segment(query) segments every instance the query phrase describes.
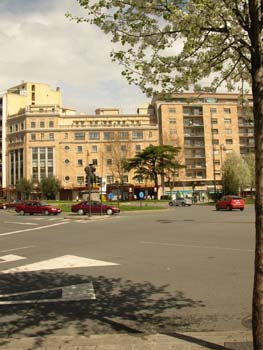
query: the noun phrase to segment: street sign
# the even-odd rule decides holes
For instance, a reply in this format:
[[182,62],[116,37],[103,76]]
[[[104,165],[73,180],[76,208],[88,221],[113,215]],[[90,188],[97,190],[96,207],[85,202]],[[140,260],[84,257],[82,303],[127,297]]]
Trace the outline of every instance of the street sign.
[[144,198],[144,193],[143,192],[139,192],[139,198],[142,199]]
[[113,198],[113,193],[109,193],[108,196],[108,197],[111,201]]

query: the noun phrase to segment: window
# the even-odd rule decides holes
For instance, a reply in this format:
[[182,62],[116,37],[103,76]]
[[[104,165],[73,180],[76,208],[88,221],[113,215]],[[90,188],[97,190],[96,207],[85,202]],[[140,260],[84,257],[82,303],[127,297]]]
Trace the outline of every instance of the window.
[[112,150],[112,146],[110,145],[106,145],[106,152],[111,152]]
[[231,109],[229,108],[224,108],[224,114],[231,114]]
[[83,147],[79,145],[78,145],[76,149],[77,154],[78,153],[82,153],[83,151]]
[[83,166],[83,160],[82,159],[78,159],[77,162],[77,166]]
[[226,134],[232,134],[232,129],[225,129],[224,132]]
[[24,123],[22,122],[20,127],[22,131],[23,129],[24,131]]
[[41,140],[44,140],[45,136],[44,132],[43,134],[42,132],[40,135]]
[[112,182],[113,184],[114,180],[113,176],[107,176],[107,183],[111,184]]
[[65,159],[64,162],[65,164],[69,164],[70,162],[70,160],[69,159]]
[[106,162],[107,166],[112,166],[112,162],[113,164],[112,159],[107,159]]
[[75,135],[75,140],[85,140],[85,133],[83,132],[75,132],[74,137]]
[[214,155],[218,155],[219,154],[219,150],[215,150],[213,151]]
[[132,136],[132,137],[134,140],[139,139],[143,139],[143,131],[133,131]]
[[104,140],[112,140],[114,137],[114,133],[112,132],[104,132]]
[[54,139],[54,133],[50,133],[48,134],[48,138],[50,141],[54,141],[55,137]]
[[121,140],[125,140],[123,139],[127,140],[129,137],[129,132],[127,131],[123,131],[119,132],[119,137]]
[[136,176],[135,181],[137,183],[143,183],[144,181],[143,182],[143,177],[141,175],[137,175],[139,176]]
[[67,144],[64,148],[64,149],[67,153],[70,149],[70,148]]
[[64,179],[67,183],[70,179],[70,177],[69,176],[65,176]]
[[122,182],[127,183],[128,183],[128,175],[123,175],[122,178]]
[[176,108],[169,108],[168,111],[169,114],[175,114],[176,112]]
[[231,119],[229,118],[224,118],[224,124],[231,124]]
[[121,150],[122,152],[126,152],[127,150],[127,146],[125,145],[121,145]]
[[172,125],[176,124],[176,118],[169,118],[169,124],[171,125],[172,123]]
[[210,113],[213,114],[217,113],[217,109],[215,108],[210,108]]
[[215,145],[219,145],[219,140],[218,139],[214,139],[213,141],[212,139],[212,144]]
[[215,167],[216,166],[220,166],[220,161],[216,160],[214,162]]
[[177,130],[175,129],[171,129],[170,128],[169,133],[170,136],[177,135]]
[[149,138],[153,137],[152,136],[152,131],[149,131]]
[[228,144],[233,144],[233,140],[231,139],[226,139],[226,144],[227,144],[230,145]]
[[80,185],[84,185],[84,176],[77,176],[77,184]]
[[98,148],[97,145],[92,145],[91,152],[93,153],[97,153],[98,152]]
[[135,150],[136,152],[140,152],[141,150],[141,145],[135,145]]
[[40,128],[45,128],[45,122],[44,121],[40,121]]
[[35,121],[31,121],[31,125],[30,123],[31,128],[36,128],[36,122]]
[[213,135],[217,135],[218,133],[218,129],[212,129],[212,133]]
[[98,164],[98,163],[97,159],[92,159],[92,164],[97,166]]
[[54,121],[50,120],[49,123],[49,128],[53,128],[54,126]]
[[68,133],[65,133],[64,138],[67,139],[68,139]]
[[36,139],[36,135],[37,134],[33,133],[31,135],[31,141],[35,141]]
[[211,121],[212,124],[218,124],[218,119],[216,118],[212,118]]
[[98,132],[89,132],[89,139],[92,140],[99,140],[100,138],[100,133]]

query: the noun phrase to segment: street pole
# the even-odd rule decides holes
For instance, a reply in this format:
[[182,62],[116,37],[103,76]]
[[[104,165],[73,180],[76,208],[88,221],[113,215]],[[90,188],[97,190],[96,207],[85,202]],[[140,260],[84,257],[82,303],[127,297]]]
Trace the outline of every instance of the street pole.
[[214,190],[214,198],[216,202],[217,194],[216,180],[215,165],[215,151],[214,138],[213,129],[212,125],[213,127],[212,118],[212,111],[211,114],[210,118],[211,126],[211,133],[212,143],[213,163],[213,174]]

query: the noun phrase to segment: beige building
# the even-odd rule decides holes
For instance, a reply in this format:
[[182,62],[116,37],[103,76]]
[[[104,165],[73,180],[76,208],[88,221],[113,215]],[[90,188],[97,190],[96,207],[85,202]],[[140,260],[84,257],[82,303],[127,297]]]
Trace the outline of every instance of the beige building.
[[59,179],[62,185],[61,198],[68,199],[79,197],[85,189],[85,167],[92,163],[96,168],[96,174],[103,179],[104,187],[124,182],[124,197],[145,189],[152,195],[155,190],[152,183],[146,183],[139,179],[133,181],[133,173],[124,173],[121,166],[122,160],[131,157],[150,145],[169,144],[181,147],[179,159],[186,167],[178,172],[173,179],[173,187],[167,178],[162,179],[162,186],[159,190],[159,195],[174,193],[179,190],[189,194],[195,191],[210,193],[221,186],[222,164],[227,154],[233,152],[245,154],[254,150],[253,121],[250,111],[253,97],[248,96],[248,106],[244,107],[239,102],[240,96],[236,94],[187,94],[176,95],[167,99],[153,99],[152,103],[138,108],[136,114],[125,115],[115,108],[98,108],[93,115],[77,114],[75,110],[63,107],[60,88],[53,90],[46,84],[26,82],[7,90],[0,98],[2,128],[1,169],[2,196],[15,197],[15,184],[22,177],[35,180],[37,184],[44,177],[52,175]]

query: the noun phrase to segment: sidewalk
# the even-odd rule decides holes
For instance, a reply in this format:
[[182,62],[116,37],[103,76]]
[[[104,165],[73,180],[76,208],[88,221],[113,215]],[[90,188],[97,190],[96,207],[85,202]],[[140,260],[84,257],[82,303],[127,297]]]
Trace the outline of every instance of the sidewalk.
[[206,332],[176,333],[168,335],[163,334],[145,335],[110,334],[108,335],[92,335],[87,337],[83,336],[74,337],[70,336],[65,336],[57,337],[53,336],[43,337],[32,337],[16,339],[0,339],[0,349],[3,350],[199,350],[203,349],[222,350],[252,350],[252,333],[249,331],[232,331],[227,332]]

